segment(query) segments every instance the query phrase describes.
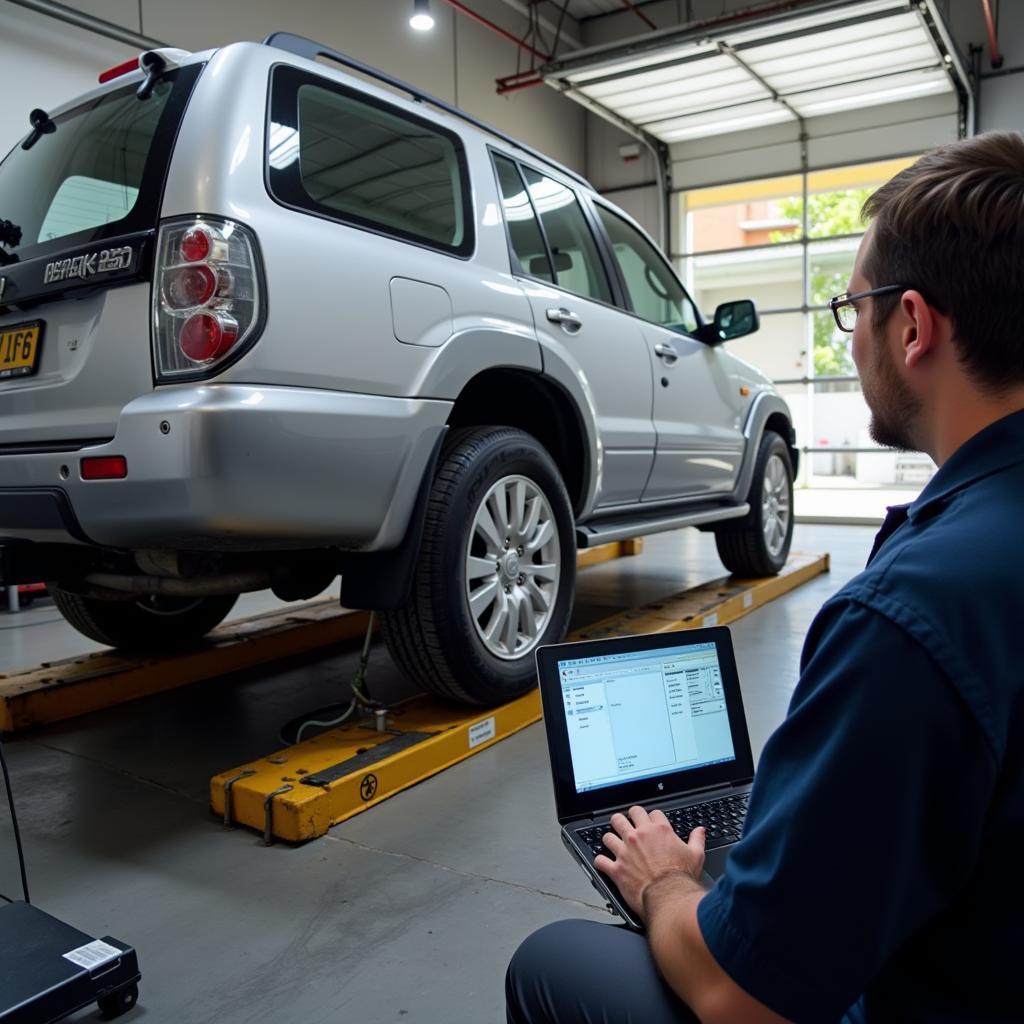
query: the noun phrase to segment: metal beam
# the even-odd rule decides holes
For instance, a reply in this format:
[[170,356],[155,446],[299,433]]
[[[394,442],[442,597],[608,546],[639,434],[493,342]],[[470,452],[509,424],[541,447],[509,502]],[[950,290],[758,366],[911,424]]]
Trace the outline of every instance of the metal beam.
[[[691,42],[713,41],[716,36],[735,31],[737,27],[735,19],[729,17],[651,32],[626,41],[603,44],[573,53],[560,60],[554,60],[543,68],[545,75],[559,77],[600,64],[612,63]],[[773,5],[770,12],[743,20],[742,27],[744,31],[763,25],[778,24],[780,11],[802,15],[849,9],[849,0],[802,0],[804,1]],[[896,1],[893,5],[911,9],[910,0]],[[720,25],[720,30],[716,32],[716,25]]]
[[977,103],[976,84],[964,61],[939,9],[937,0],[923,0],[924,10],[928,16],[921,19],[948,60],[951,75],[959,93],[963,96],[966,106],[963,129],[963,134],[970,137],[977,133],[976,112]]
[[43,15],[107,38],[142,51],[167,47],[169,44],[126,29],[113,23],[84,13],[51,0],[7,0],[9,2]]

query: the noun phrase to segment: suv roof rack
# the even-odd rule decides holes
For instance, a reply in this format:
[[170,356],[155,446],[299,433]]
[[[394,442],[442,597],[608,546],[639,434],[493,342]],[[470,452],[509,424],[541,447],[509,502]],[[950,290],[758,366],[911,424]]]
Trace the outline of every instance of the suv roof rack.
[[594,188],[585,177],[533,148],[446,102],[404,81],[339,51],[334,50],[313,40],[288,32],[274,32],[263,40],[264,45],[275,47],[314,61],[319,57],[323,57],[384,83],[411,96],[418,101],[428,103],[515,147],[573,179],[589,189]]

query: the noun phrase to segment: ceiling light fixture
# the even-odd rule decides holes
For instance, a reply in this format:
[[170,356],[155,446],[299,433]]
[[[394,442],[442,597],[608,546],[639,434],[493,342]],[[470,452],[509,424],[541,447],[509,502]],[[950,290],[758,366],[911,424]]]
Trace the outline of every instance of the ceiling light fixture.
[[415,30],[420,31],[430,31],[434,26],[434,20],[429,11],[429,0],[414,0],[413,8],[414,6],[413,14],[409,22],[410,26]]

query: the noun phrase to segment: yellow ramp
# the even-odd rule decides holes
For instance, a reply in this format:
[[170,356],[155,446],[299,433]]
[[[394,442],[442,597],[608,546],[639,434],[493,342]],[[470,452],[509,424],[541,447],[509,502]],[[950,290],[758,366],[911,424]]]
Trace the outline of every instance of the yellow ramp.
[[[536,690],[508,704],[484,711],[454,708],[423,697],[388,717],[388,731],[379,732],[371,719],[330,730],[310,740],[214,776],[210,788],[211,808],[228,823],[240,823],[263,832],[267,843],[274,838],[297,842],[324,835],[329,828],[541,719],[540,699]],[[574,633],[571,640],[728,624],[829,569],[829,555],[794,555],[778,576],[752,580],[725,577],[640,608],[618,614]]]

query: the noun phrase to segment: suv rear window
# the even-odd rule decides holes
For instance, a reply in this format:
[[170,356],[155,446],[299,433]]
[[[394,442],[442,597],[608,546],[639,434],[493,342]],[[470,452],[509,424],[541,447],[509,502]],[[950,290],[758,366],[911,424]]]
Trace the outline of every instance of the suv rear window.
[[289,206],[463,256],[471,254],[473,245],[467,169],[463,146],[454,133],[386,104],[316,76],[283,65],[274,68],[267,159],[269,188],[275,199]]
[[27,151],[19,143],[0,164],[0,220],[9,222],[0,239],[0,264],[16,262],[68,248],[155,227],[162,188],[178,124],[201,66],[195,65],[169,72],[158,82],[148,100],[136,98],[137,83],[104,94],[53,118],[54,129],[41,135]]

